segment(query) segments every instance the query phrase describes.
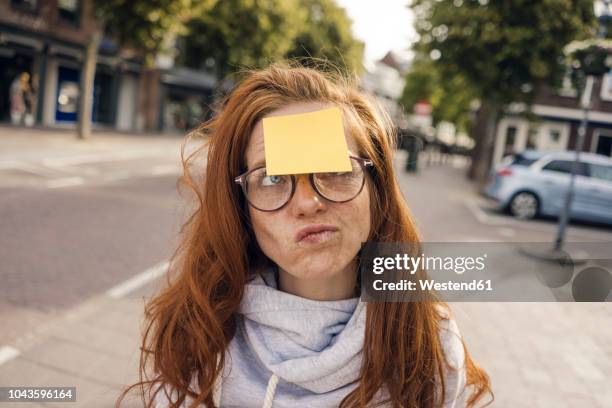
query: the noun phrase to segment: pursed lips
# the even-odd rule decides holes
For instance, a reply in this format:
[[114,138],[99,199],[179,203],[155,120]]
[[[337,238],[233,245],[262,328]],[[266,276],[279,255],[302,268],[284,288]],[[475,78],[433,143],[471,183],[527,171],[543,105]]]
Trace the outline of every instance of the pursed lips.
[[303,239],[309,235],[326,231],[338,231],[339,229],[337,226],[329,224],[312,224],[298,230],[295,236],[295,242],[299,242]]

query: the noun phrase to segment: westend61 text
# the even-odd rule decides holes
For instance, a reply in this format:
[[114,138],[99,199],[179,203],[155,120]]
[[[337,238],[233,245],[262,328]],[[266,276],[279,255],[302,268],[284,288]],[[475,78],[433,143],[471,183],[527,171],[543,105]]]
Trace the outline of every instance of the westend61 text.
[[374,290],[379,291],[415,291],[420,290],[425,291],[429,291],[433,290],[438,291],[493,291],[491,280],[473,280],[469,282],[454,282],[452,281],[440,282],[430,279],[422,279],[417,282],[404,279],[397,282],[385,282],[381,280],[375,280],[373,283]]

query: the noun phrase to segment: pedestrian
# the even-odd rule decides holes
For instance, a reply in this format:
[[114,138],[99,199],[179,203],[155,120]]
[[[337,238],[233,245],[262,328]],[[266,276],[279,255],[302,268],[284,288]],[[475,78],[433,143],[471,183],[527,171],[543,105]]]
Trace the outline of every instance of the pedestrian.
[[[447,306],[440,302],[360,302],[357,266],[362,241],[418,242],[419,236],[396,180],[393,168],[393,145],[388,116],[341,76],[291,63],[276,63],[263,70],[251,71],[219,105],[219,111],[191,135],[209,138],[205,144],[184,159],[184,174],[180,182],[192,190],[197,207],[182,229],[182,240],[169,265],[169,285],[146,305],[146,322],[141,351],[141,381],[122,392],[117,406],[132,389],[139,390],[147,407],[360,407],[379,403],[389,407],[454,407],[473,406],[491,392],[487,374],[472,361]],[[273,176],[266,175],[262,118],[322,111],[331,107],[340,108],[352,169],[342,180],[305,174]],[[203,179],[198,176],[198,153],[205,153],[207,160]]]
[[26,91],[24,96],[26,108],[25,112],[24,121],[25,125],[29,127],[33,126],[35,122],[35,118],[37,106],[38,90],[39,82],[39,78],[38,74],[33,74],[31,78],[27,85]]
[[28,96],[29,86],[29,75],[27,72],[23,72],[16,76],[13,80],[10,87],[11,122],[14,125],[22,125],[25,118],[27,105],[26,104],[26,97]]

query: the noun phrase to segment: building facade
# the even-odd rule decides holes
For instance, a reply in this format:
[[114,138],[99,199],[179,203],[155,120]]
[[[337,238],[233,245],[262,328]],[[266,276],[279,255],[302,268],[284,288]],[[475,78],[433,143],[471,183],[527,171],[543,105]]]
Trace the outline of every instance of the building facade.
[[[95,28],[90,0],[0,0],[0,122],[22,125],[38,125],[50,127],[74,127],[78,116],[79,84],[87,44]],[[145,69],[142,56],[135,50],[125,47],[119,48],[110,38],[104,38],[99,48],[94,87],[92,120],[94,128],[114,129],[121,131],[185,131],[207,117],[216,81],[212,75],[173,67]]]
[[[538,119],[530,121],[518,114],[508,114],[498,123],[493,161],[496,165],[505,155],[527,149],[562,150],[575,150],[578,137],[578,131],[583,114],[579,104],[579,96],[577,91],[571,87],[568,80],[560,90],[545,90],[538,95],[532,107],[532,111]],[[583,147],[583,151],[612,156],[612,72],[597,78],[594,84],[589,120]]]

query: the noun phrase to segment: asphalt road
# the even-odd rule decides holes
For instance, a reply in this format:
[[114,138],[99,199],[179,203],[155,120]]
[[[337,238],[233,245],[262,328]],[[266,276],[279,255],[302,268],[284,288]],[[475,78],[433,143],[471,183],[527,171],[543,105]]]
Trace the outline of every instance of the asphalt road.
[[34,333],[37,327],[92,297],[169,258],[177,243],[178,232],[186,210],[177,192],[176,182],[179,175],[176,149],[157,150],[134,150],[132,156],[112,153],[99,155],[98,159],[76,154],[50,158],[40,157],[14,161],[0,170],[0,284],[0,344],[9,343],[16,338]]

